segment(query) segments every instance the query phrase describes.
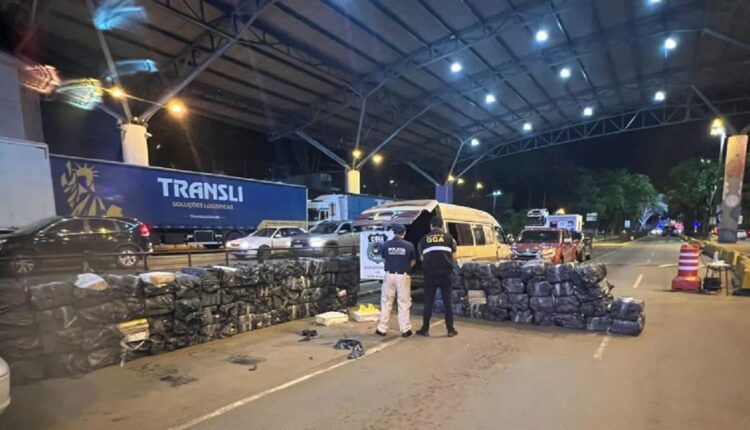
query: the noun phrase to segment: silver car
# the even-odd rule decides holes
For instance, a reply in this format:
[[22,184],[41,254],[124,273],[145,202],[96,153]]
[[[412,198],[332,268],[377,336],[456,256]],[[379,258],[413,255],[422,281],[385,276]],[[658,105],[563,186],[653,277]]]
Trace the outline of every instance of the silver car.
[[293,237],[291,244],[291,251],[293,255],[302,256],[335,256],[341,254],[349,254],[356,253],[359,247],[359,233],[353,231],[352,221],[324,221],[317,224],[305,234]]

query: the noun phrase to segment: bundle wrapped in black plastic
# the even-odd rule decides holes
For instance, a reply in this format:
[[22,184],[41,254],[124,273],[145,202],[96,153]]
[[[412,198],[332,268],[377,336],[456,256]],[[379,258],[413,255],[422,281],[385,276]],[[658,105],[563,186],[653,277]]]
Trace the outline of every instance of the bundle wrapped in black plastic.
[[149,330],[151,334],[167,334],[173,332],[173,320],[171,315],[161,315],[147,318],[149,326]]
[[233,267],[218,265],[212,268],[217,269],[221,272],[220,279],[220,283],[222,288],[238,287],[246,284],[245,283],[242,274],[243,270],[238,267]]
[[559,297],[570,296],[575,294],[575,289],[572,283],[566,281],[562,282],[553,284],[553,288],[552,292],[553,296]]
[[533,313],[529,310],[512,310],[510,316],[511,316],[511,320],[515,323],[532,324],[534,321],[534,317]]
[[108,285],[110,290],[112,290],[111,295],[114,297],[140,297],[144,294],[140,287],[140,280],[138,276],[134,275],[105,275],[104,278]]
[[588,317],[600,317],[608,315],[610,308],[613,299],[611,295],[607,295],[607,296],[592,300],[580,303],[579,309],[582,314]]
[[508,297],[506,293],[501,293],[499,294],[487,295],[487,306],[491,309],[501,308],[506,309],[510,307]]
[[614,286],[604,279],[589,286],[574,286],[574,295],[579,298],[580,301],[589,301],[606,297],[614,287]]
[[635,336],[639,335],[643,329],[645,324],[645,316],[641,315],[635,320],[611,319],[609,332],[619,334]]
[[459,290],[464,288],[464,279],[463,275],[459,272],[454,271],[451,276],[451,289],[455,290]]
[[551,326],[555,325],[555,318],[556,314],[552,313],[534,313],[533,323],[536,325],[545,326]]
[[27,290],[23,285],[10,282],[0,282],[0,341],[31,335],[36,333],[34,314],[30,304]]
[[545,297],[541,296],[532,296],[529,301],[529,305],[530,309],[536,313],[555,313],[555,303],[553,297],[549,296]]
[[118,323],[127,321],[138,315],[132,315],[128,306],[124,300],[114,300],[97,305],[78,310],[79,318],[84,325],[95,326]]
[[610,327],[610,318],[606,316],[598,316],[594,317],[586,317],[586,329],[590,331],[603,332],[608,332]]
[[196,276],[180,272],[176,274],[175,281],[176,286],[175,291],[175,298],[179,299],[188,298],[199,298],[202,292],[200,279]]
[[473,305],[470,301],[466,310],[466,316],[476,319],[485,319],[485,315],[487,314],[487,308],[486,304],[480,304],[474,303]]
[[480,287],[488,294],[500,294],[504,292],[502,286],[500,279],[496,278],[486,278],[480,280]]
[[573,329],[586,329],[586,320],[584,316],[578,313],[557,313],[554,318],[555,324],[561,327]]
[[166,294],[173,294],[176,289],[175,279],[176,279],[175,273],[169,272],[148,272],[139,275],[140,283],[141,288],[145,296],[149,297]]
[[604,280],[607,274],[606,266],[601,263],[588,262],[577,265],[574,270],[570,274],[570,278],[573,284],[579,287],[590,287],[603,280]]
[[112,348],[119,347],[123,337],[122,333],[118,329],[116,325],[109,325],[90,329],[82,331],[81,346],[84,351],[94,351],[106,348]]
[[35,310],[43,310],[70,305],[73,300],[73,284],[69,282],[52,282],[29,286],[30,303]]
[[526,286],[520,278],[506,278],[502,280],[502,285],[503,289],[506,293],[513,294],[521,294],[526,292]]
[[78,309],[99,305],[117,298],[126,298],[128,296],[113,288],[111,288],[108,282],[104,278],[92,273],[78,274],[71,283],[75,286],[72,291],[73,299],[73,305]]
[[461,267],[461,271],[462,275],[466,278],[472,279],[485,278],[494,278],[493,267],[492,263],[482,262],[465,262]]
[[555,312],[560,313],[579,313],[579,303],[578,299],[574,296],[554,296],[554,304]]
[[549,268],[546,275],[547,279],[550,283],[558,283],[570,280],[573,272],[576,266],[574,263],[564,263],[562,264],[554,265]]
[[[43,332],[60,330],[75,327],[80,327],[82,324],[82,318],[80,318],[78,312],[71,306],[64,306],[36,312],[29,325],[33,325],[35,319],[39,330]],[[4,317],[7,323],[8,314],[7,313]]]
[[512,310],[519,311],[524,311],[529,310],[529,296],[526,294],[515,294],[509,293],[507,294],[509,306]]
[[524,264],[521,268],[521,278],[526,282],[532,280],[542,280],[546,279],[547,271],[551,265],[550,261],[539,259],[535,260],[530,260]]
[[29,297],[27,289],[23,284],[0,280],[0,323],[2,320],[2,315],[13,310],[23,307],[29,310]]
[[222,296],[221,291],[213,293],[208,293],[202,292],[200,298],[202,306],[213,306],[220,305]]
[[629,297],[625,298],[616,298],[611,305],[609,315],[611,319],[635,321],[642,316],[645,310],[645,301],[638,299]]
[[11,378],[11,385],[21,385],[41,380],[47,376],[46,372],[44,359],[40,357],[35,359],[15,360],[7,359],[7,362],[10,368]]
[[502,261],[498,263],[493,267],[494,275],[503,279],[503,280],[513,278],[521,278],[522,272],[521,268],[523,264],[521,261],[513,260],[509,260],[505,261]]
[[83,337],[83,329],[79,327],[65,329],[41,333],[41,338],[43,354],[66,353],[75,352],[82,349]]
[[31,335],[33,336],[21,337],[0,342],[0,357],[6,360],[11,359],[16,360],[31,359],[41,356],[43,352],[41,337],[37,335]]
[[201,307],[200,299],[196,298],[190,299],[184,299],[176,300],[174,306],[174,311],[173,315],[175,320],[187,320],[197,318],[199,313],[200,313]]
[[220,269],[209,267],[200,268],[196,267],[191,267],[189,268],[182,268],[181,272],[186,274],[195,276],[200,279],[201,289],[202,292],[210,293],[217,292],[221,285],[221,280],[223,273]]
[[531,280],[527,282],[526,291],[530,296],[547,297],[552,296],[553,286],[549,282],[545,280],[541,281],[535,281]]

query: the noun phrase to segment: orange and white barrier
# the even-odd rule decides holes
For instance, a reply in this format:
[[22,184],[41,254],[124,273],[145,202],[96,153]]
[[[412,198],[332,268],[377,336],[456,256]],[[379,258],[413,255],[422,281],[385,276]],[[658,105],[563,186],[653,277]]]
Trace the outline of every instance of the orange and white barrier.
[[700,248],[689,245],[684,245],[680,247],[680,252],[677,277],[672,280],[672,290],[677,291],[699,292],[701,287],[701,280],[698,274],[700,259]]

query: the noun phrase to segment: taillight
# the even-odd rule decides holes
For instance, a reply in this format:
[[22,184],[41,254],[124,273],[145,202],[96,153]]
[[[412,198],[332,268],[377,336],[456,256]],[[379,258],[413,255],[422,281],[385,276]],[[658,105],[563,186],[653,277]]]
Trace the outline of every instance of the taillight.
[[150,236],[150,229],[148,225],[144,223],[141,222],[140,225],[140,232],[141,236],[146,237]]

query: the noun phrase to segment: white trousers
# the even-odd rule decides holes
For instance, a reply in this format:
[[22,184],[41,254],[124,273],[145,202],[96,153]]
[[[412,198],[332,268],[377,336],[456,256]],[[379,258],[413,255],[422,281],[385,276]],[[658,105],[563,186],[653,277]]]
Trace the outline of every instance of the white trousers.
[[387,333],[388,324],[393,304],[394,298],[397,298],[398,310],[398,318],[399,328],[402,333],[411,330],[410,316],[411,298],[411,279],[409,275],[399,275],[386,273],[382,287],[381,298],[381,310],[380,319],[378,325],[378,330],[383,333]]

